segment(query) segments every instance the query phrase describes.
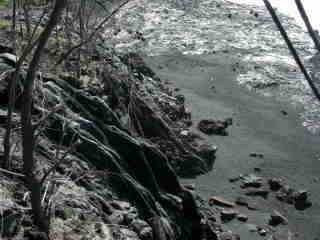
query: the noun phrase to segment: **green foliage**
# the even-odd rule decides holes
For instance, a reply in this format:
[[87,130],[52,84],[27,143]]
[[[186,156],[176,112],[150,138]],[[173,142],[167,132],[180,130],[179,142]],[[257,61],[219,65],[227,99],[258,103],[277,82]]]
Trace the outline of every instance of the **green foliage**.
[[4,8],[9,6],[9,4],[10,0],[0,0],[0,8]]
[[10,21],[6,20],[0,19],[0,29],[4,29],[8,27],[10,27],[11,23]]

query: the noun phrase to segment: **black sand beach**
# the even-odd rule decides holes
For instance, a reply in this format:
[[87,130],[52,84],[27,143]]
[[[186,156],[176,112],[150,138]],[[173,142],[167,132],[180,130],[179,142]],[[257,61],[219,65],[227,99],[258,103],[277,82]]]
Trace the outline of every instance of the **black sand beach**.
[[[320,137],[310,133],[302,126],[299,114],[299,109],[294,108],[288,103],[280,102],[268,97],[264,97],[241,87],[235,81],[236,73],[232,71],[232,54],[218,54],[214,55],[190,56],[179,55],[150,57],[144,58],[162,79],[167,79],[181,89],[181,93],[185,95],[188,105],[192,111],[192,116],[194,120],[194,128],[201,119],[208,118],[223,119],[229,117],[233,117],[233,125],[229,130],[229,136],[209,136],[209,142],[218,146],[218,152],[216,161],[211,172],[195,179],[185,181],[190,182],[195,182],[197,190],[206,199],[213,195],[233,201],[241,194],[242,190],[234,183],[230,183],[228,179],[243,174],[254,173],[254,168],[262,171],[256,174],[265,178],[282,177],[292,188],[309,190],[311,194],[312,207],[302,211],[296,210],[293,206],[278,201],[272,194],[266,200],[258,197],[252,198],[258,210],[254,212],[240,206],[239,211],[248,215],[249,219],[247,225],[233,220],[228,225],[234,232],[239,233],[242,239],[258,239],[259,234],[248,231],[252,224],[267,228],[269,215],[273,210],[277,210],[287,217],[289,221],[288,226],[268,229],[284,237],[278,239],[317,239],[320,235],[320,199],[319,184],[320,170],[319,151]],[[250,153],[262,153],[264,158],[256,158],[250,157]],[[273,239],[269,233],[266,239]]]

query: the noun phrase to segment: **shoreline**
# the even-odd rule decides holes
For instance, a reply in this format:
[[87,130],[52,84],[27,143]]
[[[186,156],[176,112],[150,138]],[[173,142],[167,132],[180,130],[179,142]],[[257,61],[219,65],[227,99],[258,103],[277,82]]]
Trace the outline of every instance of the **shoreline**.
[[[181,93],[186,96],[186,104],[192,111],[192,116],[195,124],[204,118],[222,119],[228,117],[233,117],[234,125],[229,130],[229,136],[212,136],[208,137],[209,142],[218,146],[217,158],[212,171],[194,180],[184,181],[190,183],[196,182],[196,188],[200,195],[206,199],[213,195],[221,196],[231,201],[241,194],[242,190],[238,188],[236,184],[228,182],[230,178],[245,174],[253,173],[255,168],[262,170],[258,175],[265,178],[280,177],[296,188],[307,189],[311,192],[312,207],[303,211],[294,210],[292,206],[280,203],[272,196],[269,200],[254,199],[261,209],[257,211],[249,211],[239,208],[250,217],[248,223],[260,225],[268,224],[266,220],[271,212],[275,210],[282,212],[289,220],[288,227],[273,229],[277,232],[286,231],[297,232],[297,239],[316,239],[320,234],[320,230],[316,229],[320,222],[320,207],[319,202],[320,194],[317,190],[319,186],[318,178],[320,174],[320,162],[317,158],[319,153],[317,147],[320,143],[319,137],[308,132],[301,124],[298,110],[286,103],[275,100],[269,97],[265,97],[239,86],[235,80],[236,75],[232,71],[232,59],[226,55],[213,55],[191,56],[175,55],[167,56],[145,57],[146,62],[150,64],[151,68],[163,79],[168,79],[176,86],[181,89]],[[233,221],[226,225],[236,233],[240,234],[241,239],[256,239],[258,235],[251,233],[243,224]],[[260,159],[249,157],[252,152],[262,153],[264,157]],[[212,74],[214,80],[210,81]],[[288,115],[283,114],[284,110]]]

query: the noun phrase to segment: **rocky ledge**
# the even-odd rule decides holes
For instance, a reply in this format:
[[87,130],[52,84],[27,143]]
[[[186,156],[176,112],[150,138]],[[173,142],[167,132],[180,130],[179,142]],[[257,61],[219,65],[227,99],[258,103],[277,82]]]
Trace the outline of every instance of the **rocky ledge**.
[[[141,57],[136,54],[117,55],[103,52],[95,64],[96,78],[91,78],[84,73],[79,80],[66,73],[55,74],[43,72],[39,74],[39,80],[34,93],[33,115],[37,137],[36,154],[39,164],[39,174],[43,175],[55,165],[56,171],[52,173],[45,184],[43,204],[52,213],[51,224],[52,239],[93,239],[109,239],[108,236],[117,239],[200,239],[210,228],[204,228],[204,215],[200,210],[195,199],[195,193],[181,185],[178,176],[193,176],[209,171],[215,157],[216,147],[208,145],[188,128],[192,124],[191,113],[184,107],[184,98],[160,80],[144,63]],[[0,202],[7,203],[2,207],[3,219],[0,228],[5,230],[2,236],[11,239],[22,236],[26,239],[46,239],[33,227],[29,199],[29,193],[19,176],[1,173],[1,189]],[[0,80],[1,132],[5,131],[6,114],[8,105],[8,91],[12,78],[14,60],[7,54],[1,54],[1,70],[4,77]],[[14,135],[18,146],[13,155],[13,172],[20,173],[22,167],[19,131],[15,131]],[[15,126],[19,126],[19,112],[22,102],[17,98],[13,121]],[[16,92],[19,97],[23,89],[24,73],[22,72]]]

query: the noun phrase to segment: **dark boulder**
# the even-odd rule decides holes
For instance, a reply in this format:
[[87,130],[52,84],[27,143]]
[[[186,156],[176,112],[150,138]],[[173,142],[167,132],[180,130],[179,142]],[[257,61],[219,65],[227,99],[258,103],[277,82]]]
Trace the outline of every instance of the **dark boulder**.
[[288,222],[287,218],[286,218],[281,214],[277,211],[275,211],[270,215],[269,224],[272,226],[277,226],[281,224],[285,225],[289,223]]
[[276,191],[280,190],[283,186],[283,183],[281,179],[277,178],[273,178],[269,180],[268,183],[270,187],[270,188],[272,191]]
[[223,121],[218,120],[206,119],[205,120],[201,120],[198,125],[198,129],[202,132],[208,135],[214,135],[212,134],[225,136],[228,135],[228,134],[226,130],[231,124],[232,126],[232,119],[228,119]]

